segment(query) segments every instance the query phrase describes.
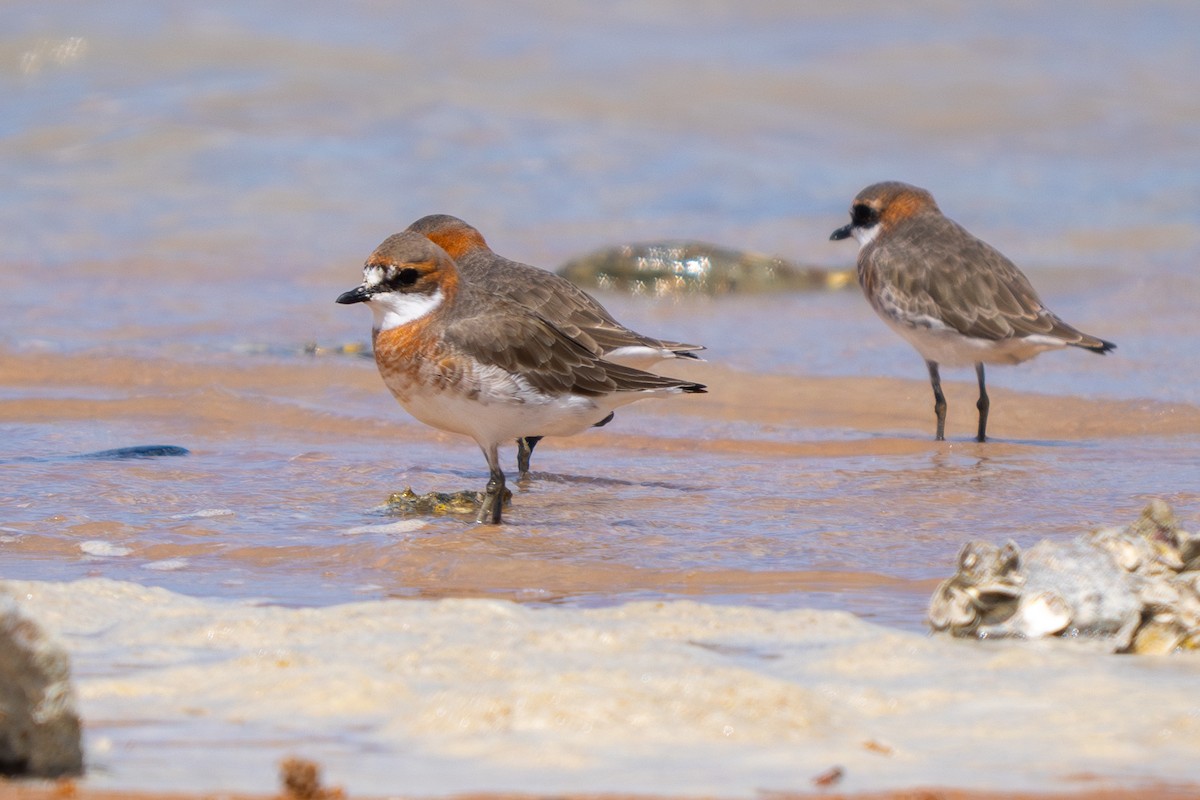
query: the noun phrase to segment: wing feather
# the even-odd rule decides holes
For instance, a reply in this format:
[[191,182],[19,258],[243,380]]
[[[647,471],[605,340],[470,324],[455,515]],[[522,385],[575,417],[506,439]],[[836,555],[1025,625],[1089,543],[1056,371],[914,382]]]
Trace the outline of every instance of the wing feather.
[[632,392],[674,388],[687,392],[703,391],[697,384],[661,376],[606,361],[580,339],[574,338],[541,316],[505,298],[487,294],[480,286],[464,286],[458,302],[469,304],[470,312],[447,326],[442,340],[453,352],[468,353],[485,365],[497,367],[520,376],[537,390],[554,395],[570,393],[588,396],[597,396],[617,392]]
[[679,353],[687,353],[703,350],[703,346],[658,339],[642,335],[623,326],[594,298],[569,280],[543,269],[504,258],[489,250],[474,250],[460,256],[457,263],[466,278],[476,284],[525,307],[545,318],[554,320],[564,333],[599,355],[624,347],[642,346]]
[[[897,229],[889,242],[877,241],[864,250],[864,269],[877,287],[892,287],[891,292],[877,292],[876,309],[901,324],[917,327],[946,327],[972,339],[997,340],[1035,336],[1053,336],[1067,343],[1088,346],[1101,342],[1068,325],[1045,307],[1025,275],[1005,256],[952,221],[940,216],[921,219],[923,233],[917,239],[915,226]],[[913,264],[912,253],[921,253],[921,262]]]

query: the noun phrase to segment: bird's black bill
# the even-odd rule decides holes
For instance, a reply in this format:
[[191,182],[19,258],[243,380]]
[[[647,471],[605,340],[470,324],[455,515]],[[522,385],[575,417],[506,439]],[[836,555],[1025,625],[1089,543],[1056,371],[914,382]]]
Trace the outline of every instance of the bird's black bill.
[[830,236],[830,240],[842,240],[851,237],[851,225],[848,224],[833,231]]
[[365,287],[360,285],[356,288],[343,293],[335,301],[340,304],[351,304],[363,302],[369,300],[371,296],[371,292]]

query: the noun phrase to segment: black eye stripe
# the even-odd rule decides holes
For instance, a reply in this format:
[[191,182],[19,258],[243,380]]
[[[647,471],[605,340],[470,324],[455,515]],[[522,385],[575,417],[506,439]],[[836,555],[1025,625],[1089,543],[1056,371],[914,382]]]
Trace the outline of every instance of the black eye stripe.
[[851,210],[852,223],[858,227],[870,227],[879,222],[879,212],[875,209],[863,203],[859,203],[854,205]]
[[409,267],[398,270],[395,279],[396,283],[401,286],[413,286],[420,276],[419,270]]

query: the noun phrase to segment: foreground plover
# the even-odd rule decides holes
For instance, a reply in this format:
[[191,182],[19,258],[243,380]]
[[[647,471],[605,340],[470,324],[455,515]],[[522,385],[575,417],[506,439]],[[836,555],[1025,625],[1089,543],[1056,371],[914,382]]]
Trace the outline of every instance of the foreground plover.
[[462,277],[448,253],[425,237],[411,231],[390,236],[366,259],[362,284],[336,298],[340,304],[366,303],[374,314],[373,341],[376,363],[387,387],[410,414],[430,426],[472,437],[484,453],[490,474],[477,522],[500,523],[506,479],[498,461],[499,443],[537,431],[542,435],[572,435],[603,421],[618,407],[641,399],[707,391],[701,384],[664,377],[607,361],[535,312]]
[[[664,359],[681,358],[699,359],[695,352],[706,349],[702,346],[657,339],[634,332],[620,323],[596,300],[569,280],[541,268],[508,259],[491,250],[480,231],[459,218],[444,213],[421,217],[406,229],[425,236],[449,253],[463,277],[492,292],[529,308],[606,360],[643,370]],[[530,431],[518,440],[518,469],[522,475],[528,475],[531,452],[542,437],[539,432]]]

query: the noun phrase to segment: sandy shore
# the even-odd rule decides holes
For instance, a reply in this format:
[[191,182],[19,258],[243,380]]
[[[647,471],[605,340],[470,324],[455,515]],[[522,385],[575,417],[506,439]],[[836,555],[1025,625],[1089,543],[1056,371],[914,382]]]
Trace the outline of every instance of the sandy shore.
[[[761,800],[790,800],[802,797],[818,797],[824,800],[1144,800],[1149,797],[1158,800],[1190,800],[1200,797],[1200,787],[1186,787],[1157,785],[1123,789],[1113,789],[1097,787],[1062,793],[982,792],[933,788],[922,788],[863,794],[841,794],[815,789],[810,793],[760,793]],[[281,793],[268,795],[232,793],[151,793],[116,791],[102,791],[81,789],[69,780],[55,783],[0,783],[0,800],[336,800],[375,800],[366,796],[348,795],[335,788],[318,790],[316,794]],[[547,800],[544,796],[536,795],[499,793],[448,795],[453,800]],[[556,795],[554,800],[657,800],[652,795],[579,795]],[[416,797],[411,795],[391,795],[396,798]]]

